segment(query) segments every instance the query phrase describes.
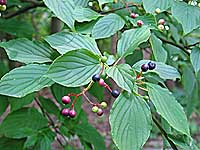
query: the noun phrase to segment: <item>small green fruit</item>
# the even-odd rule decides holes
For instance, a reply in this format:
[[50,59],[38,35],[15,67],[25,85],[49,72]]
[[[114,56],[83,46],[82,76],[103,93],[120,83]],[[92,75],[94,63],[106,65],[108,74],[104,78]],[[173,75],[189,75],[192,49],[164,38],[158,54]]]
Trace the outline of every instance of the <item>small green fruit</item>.
[[0,11],[5,11],[6,9],[6,5],[0,5]]
[[156,8],[155,12],[158,14],[162,12],[161,11],[160,8]]
[[107,63],[106,62],[108,58],[106,56],[102,56],[101,59],[102,64],[103,63]]
[[158,29],[161,31],[163,31],[165,29],[164,25],[158,25]]
[[103,109],[107,108],[107,103],[105,102],[101,102],[101,104],[100,104]]
[[97,113],[99,109],[97,106],[93,106],[92,108],[92,112]]
[[148,100],[149,100],[149,96],[143,96],[143,99]]

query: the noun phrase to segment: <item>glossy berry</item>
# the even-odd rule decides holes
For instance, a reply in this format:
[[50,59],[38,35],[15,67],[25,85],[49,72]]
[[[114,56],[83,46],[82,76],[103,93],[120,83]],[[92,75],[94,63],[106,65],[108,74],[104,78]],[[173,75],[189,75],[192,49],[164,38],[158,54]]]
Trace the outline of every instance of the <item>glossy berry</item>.
[[144,24],[142,20],[138,20],[137,23],[138,26],[140,27]]
[[149,67],[148,64],[143,64],[141,67],[142,72],[144,72],[148,71]]
[[107,108],[107,103],[105,102],[101,102],[100,104],[103,109]]
[[158,24],[163,25],[165,24],[165,20],[163,19],[159,19]]
[[151,70],[155,69],[156,65],[155,63],[150,61],[148,64],[149,70]]
[[105,86],[105,83],[103,79],[101,78],[99,81],[99,85],[101,86]]
[[65,104],[69,104],[71,101],[70,97],[68,96],[63,96],[62,98],[62,102]]
[[103,63],[107,63],[106,62],[108,58],[106,56],[102,56],[101,59],[102,64]]
[[99,108],[97,114],[98,116],[102,116],[104,112],[103,111],[101,108]]
[[73,109],[69,111],[69,115],[72,119],[73,118],[76,116],[76,111]]
[[6,0],[0,0],[0,5],[6,5],[7,4]]
[[115,98],[117,98],[120,94],[120,92],[116,90],[112,90],[111,95]]
[[168,31],[170,29],[169,26],[165,26],[165,30]]
[[158,14],[162,12],[161,11],[160,8],[156,8],[155,12]]
[[161,31],[163,31],[165,29],[164,25],[158,25],[158,29]]
[[64,116],[68,116],[70,111],[70,109],[64,108],[61,112],[62,115]]
[[93,74],[92,80],[95,82],[100,80],[100,75],[99,74],[95,74],[94,76]]
[[97,106],[93,106],[92,108],[92,112],[97,113],[99,109]]
[[135,19],[138,15],[139,14],[131,13],[130,16],[131,18]]

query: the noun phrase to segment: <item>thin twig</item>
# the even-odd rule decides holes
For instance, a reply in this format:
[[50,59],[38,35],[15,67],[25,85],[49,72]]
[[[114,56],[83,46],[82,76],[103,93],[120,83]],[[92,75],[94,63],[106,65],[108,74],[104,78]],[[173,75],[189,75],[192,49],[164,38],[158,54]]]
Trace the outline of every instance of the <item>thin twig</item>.
[[32,9],[39,7],[44,7],[45,6],[44,3],[32,3],[32,4],[22,8],[17,11],[14,12],[3,16],[3,18],[8,19],[16,16],[24,13]]
[[[57,128],[55,125],[53,120],[50,116],[41,105],[38,99],[39,98],[35,98],[35,101],[41,110],[43,114],[49,121],[51,125],[52,125],[55,132],[55,133],[59,135],[64,139],[65,143],[67,143],[64,136],[62,134]],[[59,143],[62,147],[65,147],[65,145],[61,142],[59,138],[56,138]]]
[[169,143],[172,149],[174,150],[178,150],[178,149],[171,139],[169,139],[167,134],[160,124],[154,116],[152,116],[153,121],[155,124],[159,129],[163,135]]

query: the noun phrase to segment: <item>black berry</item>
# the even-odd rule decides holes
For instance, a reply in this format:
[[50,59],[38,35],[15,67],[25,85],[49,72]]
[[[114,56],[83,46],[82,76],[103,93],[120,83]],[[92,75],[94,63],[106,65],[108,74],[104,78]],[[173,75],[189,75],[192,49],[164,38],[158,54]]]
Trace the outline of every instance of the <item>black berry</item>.
[[148,64],[149,70],[151,70],[155,69],[156,65],[156,64],[150,61]]
[[144,72],[148,71],[149,67],[149,65],[148,64],[144,64],[141,66],[141,70]]
[[111,95],[115,98],[117,98],[119,96],[120,92],[116,90],[112,90]]
[[100,80],[100,75],[99,74],[95,74],[94,76],[93,74],[92,80],[95,82]]

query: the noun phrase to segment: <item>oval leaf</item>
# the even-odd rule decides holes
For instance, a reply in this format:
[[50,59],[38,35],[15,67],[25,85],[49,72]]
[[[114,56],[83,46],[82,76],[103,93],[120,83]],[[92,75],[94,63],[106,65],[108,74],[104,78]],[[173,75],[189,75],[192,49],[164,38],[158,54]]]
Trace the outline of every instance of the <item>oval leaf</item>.
[[91,80],[91,79],[94,74],[99,72],[101,68],[99,58],[100,57],[96,55],[90,51],[83,49],[79,49],[81,50],[77,50],[71,51],[67,53],[62,56],[58,57],[50,67],[49,72],[48,70],[47,76],[49,77],[56,82],[64,86],[73,87],[77,87],[82,86],[88,84]]
[[[150,70],[146,73],[150,72],[154,72],[158,74],[161,78],[165,80],[168,79],[173,79],[180,78],[180,74],[177,70],[177,69],[171,66],[165,64],[161,62],[156,62],[151,60],[151,63],[152,62],[156,63],[156,68],[154,70]],[[150,60],[142,60],[133,65],[133,68],[137,70],[138,71],[142,70],[140,69],[142,65],[143,64],[148,63]]]
[[167,51],[163,48],[162,43],[163,42],[154,35],[151,35],[150,42],[152,47],[153,53],[154,56],[156,61],[163,62],[165,63],[167,59]]
[[140,150],[147,140],[150,134],[150,131],[152,127],[151,124],[152,124],[151,115],[150,109],[143,99],[132,94],[127,94],[129,93],[124,92],[116,99],[112,107],[109,120],[110,120],[111,129],[111,133],[114,141],[117,146],[120,150]]
[[12,40],[8,42],[6,42],[0,43],[0,47],[2,47],[6,50],[7,56],[8,54],[9,59],[25,63],[33,63],[38,62],[36,63],[52,62],[52,57],[55,52],[49,47],[43,44],[38,42],[34,42],[27,39],[15,39],[17,40]]
[[67,24],[70,28],[73,28],[74,27],[74,23],[75,21],[73,17],[75,6],[74,1],[70,0],[44,0],[45,5],[51,10],[52,10],[55,15],[61,20]]
[[152,13],[155,12],[155,11],[158,7],[161,11],[164,11],[171,7],[174,1],[172,0],[143,0],[144,10],[145,8],[146,12]]
[[64,54],[72,50],[80,49],[82,48],[87,49],[97,54],[101,55],[101,54],[94,39],[87,36],[85,36],[80,34],[68,32],[62,31],[64,32],[57,33],[46,37],[45,39],[51,46],[52,47],[56,49],[60,54]]
[[45,87],[51,86],[53,83],[53,81],[43,76],[47,71],[49,66],[47,65],[43,65],[32,64],[25,66],[11,70],[11,71],[3,76],[0,81],[0,94],[15,97],[23,97],[35,91],[38,91]]
[[100,39],[109,37],[116,33],[118,30],[122,29],[125,23],[125,22],[119,15],[115,14],[108,14],[110,15],[105,16],[98,21],[95,25],[92,31],[92,37],[94,37],[96,39]]
[[195,71],[197,74],[200,69],[200,48],[199,47],[195,47],[192,51],[190,57],[190,59],[194,68]]
[[118,43],[117,48],[117,54],[122,57],[122,56],[126,57],[127,55],[132,54],[132,53],[135,49],[136,48],[142,43],[147,41],[149,39],[150,35],[150,31],[148,27],[146,26],[143,27],[135,29],[131,29],[124,32],[121,37]]
[[47,126],[48,122],[47,119],[42,116],[36,109],[32,108],[24,108],[9,114],[2,123],[0,127],[0,133],[6,136],[6,137],[15,138],[21,138],[26,137],[34,133],[39,129],[43,128],[43,127]]
[[174,2],[174,4],[172,8],[172,15],[181,23],[185,34],[186,34],[199,27],[200,25],[200,16],[199,18],[200,14],[200,8],[198,7],[189,5],[183,2]]
[[158,85],[152,84],[148,84],[148,91],[150,98],[154,105],[157,111],[172,127],[178,131],[182,132],[182,133],[187,135],[190,136],[189,126],[187,122],[187,119],[182,107],[181,106],[176,100],[175,98],[169,90],[167,89],[162,88]]
[[132,68],[127,64],[122,64],[120,65],[111,67],[106,71],[107,75],[113,79],[118,85],[118,86],[127,91],[131,93],[133,89],[134,85],[134,73],[132,70],[131,72]]
[[90,21],[95,20],[101,15],[89,8],[77,7],[76,7],[74,12],[74,16],[75,20],[77,20],[79,22]]

